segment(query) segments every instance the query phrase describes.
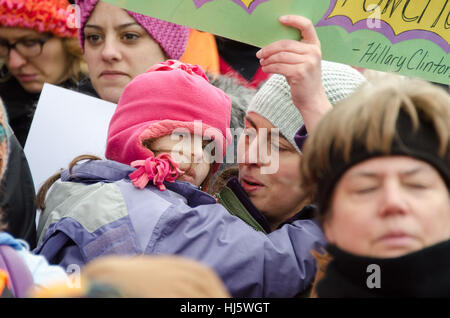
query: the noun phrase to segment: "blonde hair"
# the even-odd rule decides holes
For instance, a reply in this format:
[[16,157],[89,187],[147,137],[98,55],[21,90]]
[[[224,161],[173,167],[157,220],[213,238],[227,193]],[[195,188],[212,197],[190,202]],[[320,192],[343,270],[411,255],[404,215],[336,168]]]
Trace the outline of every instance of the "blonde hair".
[[63,38],[62,41],[64,49],[68,57],[69,61],[68,71],[69,75],[68,79],[71,79],[77,83],[85,76],[88,74],[88,69],[87,64],[84,58],[84,56],[77,38]]
[[[363,147],[366,152],[373,153],[377,152],[389,155],[394,141],[397,136],[397,120],[401,110],[411,119],[413,127],[412,133],[419,129],[420,121],[426,120],[430,122],[438,138],[438,155],[445,160],[450,160],[450,96],[441,88],[421,80],[414,79],[385,78],[381,83],[363,85],[353,96],[343,101],[324,117],[309,137],[303,149],[303,159],[301,163],[301,175],[304,198],[311,202],[316,198],[318,191],[318,182],[332,172],[332,163],[330,158],[335,156],[343,159],[348,163],[351,159],[352,150],[357,145]],[[322,216],[326,211],[319,211]]]

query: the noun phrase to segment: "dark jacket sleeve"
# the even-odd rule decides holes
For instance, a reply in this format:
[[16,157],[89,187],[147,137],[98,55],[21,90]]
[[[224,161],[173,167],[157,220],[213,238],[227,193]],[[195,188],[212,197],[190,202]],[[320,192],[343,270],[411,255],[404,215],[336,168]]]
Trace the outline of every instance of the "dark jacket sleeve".
[[0,204],[3,211],[3,220],[7,225],[7,231],[15,237],[23,239],[29,243],[31,250],[36,246],[36,227],[35,223],[36,211],[34,205],[35,191],[33,181],[26,157],[17,139],[8,126],[10,135],[9,140],[9,155],[6,172],[1,183],[0,196]]

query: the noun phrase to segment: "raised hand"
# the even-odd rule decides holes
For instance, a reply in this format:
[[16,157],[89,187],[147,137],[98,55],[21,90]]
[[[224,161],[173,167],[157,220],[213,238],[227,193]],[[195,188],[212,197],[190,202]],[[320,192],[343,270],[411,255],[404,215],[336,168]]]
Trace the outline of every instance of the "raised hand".
[[322,83],[321,68],[321,45],[313,24],[310,20],[304,17],[292,15],[289,15],[280,17],[280,22],[287,26],[293,27],[301,31],[302,41],[290,40],[286,39],[274,42],[261,49],[257,54],[264,72],[269,73],[275,73],[285,76],[290,86],[292,98],[293,102],[302,114],[308,132],[311,132],[313,128],[323,115],[331,109],[332,107],[326,96]]

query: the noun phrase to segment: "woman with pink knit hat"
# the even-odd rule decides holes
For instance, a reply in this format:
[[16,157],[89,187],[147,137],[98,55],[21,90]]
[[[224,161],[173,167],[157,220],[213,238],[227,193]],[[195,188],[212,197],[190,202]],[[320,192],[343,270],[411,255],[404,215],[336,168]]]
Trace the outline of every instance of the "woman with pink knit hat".
[[185,50],[189,34],[189,28],[171,23],[119,8],[103,1],[95,0],[77,0],[76,4],[80,7],[80,19],[79,38],[89,69],[90,80],[83,81],[79,88],[81,92],[89,94],[111,102],[117,103],[126,85],[137,76],[143,73],[156,64],[171,59],[180,59]]
[[109,126],[106,153],[107,160],[92,160],[77,165],[78,159],[94,159],[88,156],[76,158],[69,169],[50,178],[39,191],[38,198],[42,212],[38,227],[39,244],[33,252],[44,256],[52,263],[66,267],[72,264],[83,265],[103,255],[175,254],[199,261],[216,271],[232,295],[240,297],[292,296],[305,289],[316,270],[310,250],[317,249],[324,244],[322,232],[311,220],[299,220],[267,235],[257,232],[240,219],[232,215],[210,195],[202,191],[212,173],[216,171],[230,138],[229,132],[231,101],[224,92],[210,84],[201,68],[176,61],[169,61],[154,66],[148,72],[138,76],[126,86]]

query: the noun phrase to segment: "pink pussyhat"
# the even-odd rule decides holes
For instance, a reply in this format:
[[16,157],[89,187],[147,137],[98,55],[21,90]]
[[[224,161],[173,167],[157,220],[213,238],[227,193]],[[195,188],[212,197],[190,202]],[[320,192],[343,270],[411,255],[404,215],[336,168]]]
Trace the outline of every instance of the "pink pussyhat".
[[[147,186],[145,180],[153,180],[155,185],[161,185],[163,181],[172,181],[176,180],[177,165],[167,157],[155,157],[153,153],[143,145],[143,141],[164,136],[181,129],[214,140],[216,147],[216,153],[222,161],[226,151],[226,147],[231,141],[231,135],[229,130],[231,111],[231,100],[223,91],[210,84],[206,76],[200,66],[187,64],[171,60],[156,65],[147,72],[138,76],[127,85],[120,99],[109,126],[106,151],[106,158],[139,168],[140,172],[130,177],[135,180],[134,184],[140,188]],[[212,171],[216,172],[221,163],[215,162]],[[158,165],[158,160],[165,160],[168,164]]]
[[[144,15],[126,10],[125,11],[136,20],[161,47],[168,57],[170,59],[180,59],[184,52],[187,44],[189,33],[189,28],[187,27],[168,22]],[[91,14],[99,0],[76,0],[76,4],[80,7],[80,21],[79,36],[80,44],[84,52],[84,28]]]

